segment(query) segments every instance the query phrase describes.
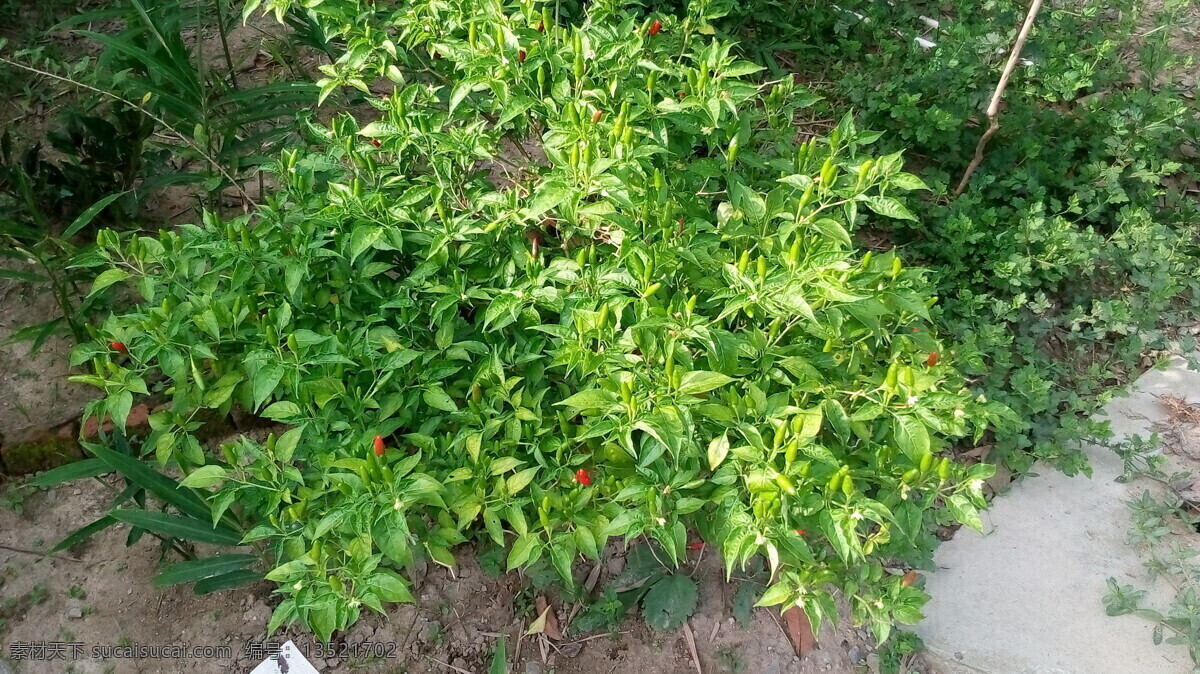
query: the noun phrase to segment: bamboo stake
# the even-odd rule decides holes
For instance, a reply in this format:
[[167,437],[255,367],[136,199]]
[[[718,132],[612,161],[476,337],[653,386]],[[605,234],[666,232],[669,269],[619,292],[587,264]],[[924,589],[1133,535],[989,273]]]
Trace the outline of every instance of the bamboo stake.
[[964,192],[971,176],[982,161],[985,148],[989,139],[999,129],[998,116],[998,107],[1010,77],[1018,61],[1025,42],[1040,8],[1043,0],[1033,0],[1025,18],[1024,23],[1015,41],[1011,52],[1000,79],[987,109],[987,116],[989,120],[989,125],[977,144],[974,155],[954,193],[956,197]]

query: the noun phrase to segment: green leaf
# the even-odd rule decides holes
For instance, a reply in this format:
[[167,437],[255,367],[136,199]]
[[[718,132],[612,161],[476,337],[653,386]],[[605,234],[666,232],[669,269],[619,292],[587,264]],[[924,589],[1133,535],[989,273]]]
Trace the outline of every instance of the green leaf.
[[888,178],[890,185],[903,190],[929,190],[930,188],[926,185],[922,179],[915,175],[908,173],[902,172]]
[[502,634],[500,635],[494,654],[489,667],[489,674],[508,674],[506,635]]
[[457,411],[458,407],[451,397],[440,387],[428,387],[422,392],[422,397],[426,404],[434,408],[445,412],[452,413]]
[[115,509],[109,514],[116,519],[169,538],[177,538],[218,545],[237,546],[243,537],[237,532],[224,527],[214,528],[206,521],[194,518],[138,509]]
[[681,572],[667,576],[653,585],[643,600],[643,615],[647,624],[660,631],[673,631],[681,627],[686,620],[693,614],[696,608],[698,595],[696,583]]
[[381,569],[369,578],[368,583],[380,600],[387,602],[398,602],[409,603],[414,600],[407,582],[395,572],[387,569]]
[[606,410],[614,405],[618,399],[616,393],[598,388],[579,392],[555,404],[577,410],[588,410],[597,409]]
[[977,509],[964,494],[956,494],[949,497],[946,501],[946,506],[955,520],[972,529],[983,534],[984,527]]
[[716,372],[706,371],[689,371],[683,375],[679,388],[680,393],[694,395],[712,390],[735,380],[731,377]]
[[198,581],[192,586],[195,594],[206,594],[233,589],[258,582],[263,581],[263,574],[249,569],[242,569]]
[[210,510],[206,503],[193,492],[180,486],[177,482],[150,468],[142,461],[101,446],[90,446],[89,450],[132,483],[152,493],[163,501],[173,506],[192,518],[203,521],[210,518]]
[[364,225],[355,228],[351,236],[349,253],[350,253],[349,259],[351,263],[363,253],[378,243],[384,234],[384,228],[377,226],[372,226]]
[[93,204],[83,211],[62,234],[60,238],[67,239],[74,235],[89,224],[100,212],[114,201],[128,193],[125,191],[108,195]]
[[751,625],[752,610],[762,596],[765,589],[759,584],[751,581],[742,581],[739,586],[734,598],[732,610],[737,623],[744,629]]
[[507,564],[508,570],[510,571],[523,565],[529,560],[533,553],[541,544],[537,536],[526,534],[518,537],[511,549],[508,557]]
[[865,202],[870,209],[876,213],[884,216],[896,219],[916,221],[917,219],[900,201],[894,198],[874,195],[869,196],[863,195],[858,198]]
[[284,422],[298,418],[302,412],[298,405],[289,401],[280,401],[270,405],[261,413],[263,417],[276,421]]
[[227,472],[223,467],[216,465],[205,465],[193,471],[179,483],[181,486],[202,489],[216,485],[227,479]]
[[97,476],[113,472],[112,468],[100,458],[91,458],[72,463],[47,471],[27,480],[25,484],[32,487],[45,488],[84,478]]
[[88,539],[93,535],[117,523],[116,519],[108,515],[106,515],[78,529],[67,536],[50,550],[51,553],[58,552],[69,549]]
[[778,582],[766,589],[759,600],[753,605],[757,607],[768,607],[778,605],[783,603],[791,598],[793,593],[792,588],[782,582]]
[[923,422],[915,416],[907,415],[896,415],[893,431],[896,442],[903,453],[913,462],[919,462],[925,453],[929,452],[931,447],[931,440],[927,428]]
[[506,484],[509,495],[514,496],[520,493],[536,476],[539,470],[539,467],[532,467],[519,472],[507,478]]
[[[175,563],[166,567],[154,578],[155,587],[163,587],[185,583],[191,583],[245,568],[256,562],[257,558],[253,555],[239,554],[231,554]],[[260,579],[263,574],[257,574]]]
[[121,269],[107,269],[99,275],[94,282],[91,290],[88,295],[89,298],[108,287],[114,284],[129,278],[129,273]]
[[573,190],[560,182],[552,181],[542,185],[522,214],[522,219],[532,219],[540,217],[548,211],[556,208],[571,196]]
[[727,434],[723,434],[710,442],[707,453],[710,470],[714,471],[718,468],[728,455],[730,448],[730,442]]
[[304,430],[304,426],[299,426],[289,430],[277,439],[274,451],[275,459],[282,464],[290,463],[295,450],[298,445]]

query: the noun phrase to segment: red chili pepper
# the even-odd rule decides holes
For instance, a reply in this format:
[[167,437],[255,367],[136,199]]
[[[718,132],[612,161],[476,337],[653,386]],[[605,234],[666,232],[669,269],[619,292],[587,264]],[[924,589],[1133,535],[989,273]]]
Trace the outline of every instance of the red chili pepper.
[[126,346],[123,342],[117,341],[110,342],[110,347],[114,350],[122,354],[128,354],[128,350]]
[[686,94],[685,92],[681,92],[678,94],[678,98],[682,100],[682,99],[686,98]]
[[603,115],[603,110],[597,110],[593,113],[592,120],[593,123],[598,123],[601,119]]
[[800,529],[796,529],[796,534],[802,536],[806,534],[806,530]]
[[374,451],[376,456],[383,456],[386,450],[386,446],[384,440],[382,436],[375,436],[374,441]]
[[694,542],[688,545],[688,550],[702,550],[705,546],[705,542]]
[[657,35],[661,31],[662,25],[660,20],[655,20],[652,24],[649,29],[649,35],[652,37]]
[[519,63],[523,63],[526,61],[527,55],[526,51],[524,50],[520,50],[519,53],[519,58],[518,56]]
[[545,28],[545,26],[544,21],[539,21],[538,27],[537,28],[538,32],[544,32]]
[[932,367],[938,364],[939,360],[939,353],[935,351],[930,353],[926,361],[926,366]]
[[913,329],[912,327],[912,332],[916,333],[917,331],[918,333],[919,329],[914,327]]
[[587,470],[583,468],[579,468],[575,475],[576,481],[584,486],[589,486],[591,483],[591,478]]
[[439,60],[442,58],[439,51],[435,51],[433,55],[434,60]]
[[377,139],[371,139],[372,144],[376,147],[381,147],[381,142]]

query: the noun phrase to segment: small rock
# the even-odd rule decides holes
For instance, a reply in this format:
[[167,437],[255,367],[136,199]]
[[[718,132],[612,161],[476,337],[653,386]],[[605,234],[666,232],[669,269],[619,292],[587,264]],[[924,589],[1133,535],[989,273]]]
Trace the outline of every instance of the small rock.
[[880,656],[876,653],[868,653],[865,659],[866,664],[871,674],[880,674]]
[[84,616],[81,607],[73,607],[68,610],[68,617],[71,619],[80,619]]
[[455,667],[461,670],[465,670],[470,665],[464,658],[460,657],[456,657],[451,663]]
[[850,661],[854,664],[859,664],[862,659],[861,649],[857,646],[853,646],[849,649],[848,654]]
[[525,674],[542,674],[543,670],[542,666],[535,661],[526,661],[524,668]]
[[73,491],[73,495],[76,496],[82,495],[83,492],[81,488],[77,488]]

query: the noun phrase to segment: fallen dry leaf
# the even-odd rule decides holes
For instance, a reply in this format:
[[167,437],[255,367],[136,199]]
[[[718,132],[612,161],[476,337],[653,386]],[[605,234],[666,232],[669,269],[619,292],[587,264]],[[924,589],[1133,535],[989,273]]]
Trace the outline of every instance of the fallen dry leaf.
[[562,639],[562,635],[555,612],[549,605],[544,596],[539,596],[535,601],[536,610],[539,616],[545,616],[544,626],[542,633],[549,638],[557,641]]
[[802,656],[812,650],[815,645],[816,639],[809,620],[803,610],[793,606],[782,613],[785,631],[796,655]]

